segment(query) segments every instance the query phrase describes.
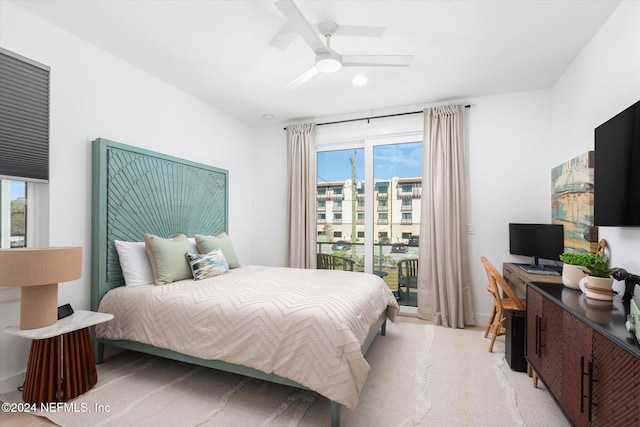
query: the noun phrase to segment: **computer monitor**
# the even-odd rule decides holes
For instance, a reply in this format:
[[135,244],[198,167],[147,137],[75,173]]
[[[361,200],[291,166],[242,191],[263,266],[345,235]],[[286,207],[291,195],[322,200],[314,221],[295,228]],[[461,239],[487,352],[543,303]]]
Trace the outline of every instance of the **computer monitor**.
[[533,257],[531,265],[534,268],[544,269],[544,266],[539,263],[539,259],[543,259],[559,261],[559,257],[564,251],[564,236],[563,225],[559,224],[539,224],[517,223],[509,223],[509,239],[510,253],[514,255],[527,256]]

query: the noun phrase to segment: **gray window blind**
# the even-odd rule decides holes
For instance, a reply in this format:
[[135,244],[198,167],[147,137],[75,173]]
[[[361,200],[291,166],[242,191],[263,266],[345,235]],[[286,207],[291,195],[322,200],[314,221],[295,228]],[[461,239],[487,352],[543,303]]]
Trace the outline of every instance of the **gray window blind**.
[[26,180],[47,181],[49,177],[49,67],[43,65],[2,48],[0,48],[0,176],[4,178]]

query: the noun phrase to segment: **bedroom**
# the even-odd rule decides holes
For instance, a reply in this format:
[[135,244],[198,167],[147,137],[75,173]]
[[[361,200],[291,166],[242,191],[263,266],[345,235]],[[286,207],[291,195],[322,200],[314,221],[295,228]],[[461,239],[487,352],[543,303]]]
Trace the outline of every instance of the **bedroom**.
[[[286,181],[282,123],[249,125],[215,108],[42,19],[9,1],[2,1],[0,13],[0,46],[51,66],[58,80],[52,87],[51,132],[51,172],[46,229],[42,231],[40,244],[90,247],[91,154],[89,141],[102,137],[225,168],[230,171],[231,217],[229,233],[243,262],[270,265],[284,264],[285,208],[264,210],[262,206],[285,206],[286,194],[273,190],[279,186],[284,188]],[[549,216],[549,172],[552,167],[592,148],[593,128],[640,98],[640,59],[636,53],[640,50],[637,25],[640,11],[637,2],[623,1],[612,13],[600,30],[553,85],[530,90],[466,98],[461,101],[474,105],[468,113],[469,141],[474,141],[469,150],[469,175],[474,184],[470,191],[469,218],[475,224],[476,234],[469,237],[471,259],[476,261],[483,254],[496,263],[512,260],[506,248],[507,234],[506,223],[512,220],[548,222]],[[639,271],[640,231],[636,228],[601,228],[601,234],[612,246],[612,262],[631,271]],[[2,389],[13,389],[28,352],[28,343],[3,334],[0,339]],[[60,286],[60,300],[77,308],[88,308],[90,295],[88,283],[90,262],[87,250],[83,262],[84,279]],[[491,304],[485,289],[484,273],[479,262],[471,262],[474,307],[479,325],[485,324]],[[18,302],[9,298],[1,303],[2,327],[16,323]],[[522,186],[532,191],[516,204],[501,195],[516,192]],[[378,112],[408,111],[405,106],[385,105]],[[488,159],[495,159],[497,166],[488,172],[485,164]],[[205,149],[191,147],[207,140]],[[318,117],[328,121],[334,117]]]

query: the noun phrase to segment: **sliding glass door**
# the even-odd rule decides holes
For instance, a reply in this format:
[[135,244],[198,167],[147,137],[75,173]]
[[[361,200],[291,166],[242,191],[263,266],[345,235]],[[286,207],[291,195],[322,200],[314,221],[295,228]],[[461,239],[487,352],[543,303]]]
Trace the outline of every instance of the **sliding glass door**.
[[348,149],[317,152],[317,249],[318,253],[333,255],[339,265],[346,265],[344,259],[349,259],[353,261],[354,270],[363,272],[365,267],[364,258],[365,221],[364,200],[364,148]]
[[397,290],[397,264],[400,259],[417,258],[420,222],[420,204],[422,181],[422,142],[396,140],[365,142],[345,148],[317,152],[317,252],[332,255],[339,265],[352,265],[347,260],[353,261],[354,270],[375,273],[382,277],[393,292]]

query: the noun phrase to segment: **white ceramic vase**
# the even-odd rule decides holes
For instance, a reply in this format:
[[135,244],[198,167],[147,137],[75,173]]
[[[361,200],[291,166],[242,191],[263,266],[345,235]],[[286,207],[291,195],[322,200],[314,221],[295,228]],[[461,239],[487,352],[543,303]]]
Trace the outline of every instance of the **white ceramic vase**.
[[576,289],[580,289],[579,284],[581,279],[587,276],[588,270],[586,267],[582,266],[572,265],[568,264],[564,264],[562,271],[562,281],[564,285],[570,288]]
[[613,301],[613,293],[612,289],[613,281],[612,277],[603,278],[603,277],[588,276],[580,280],[579,284],[580,288],[587,298],[595,299],[603,301]]

